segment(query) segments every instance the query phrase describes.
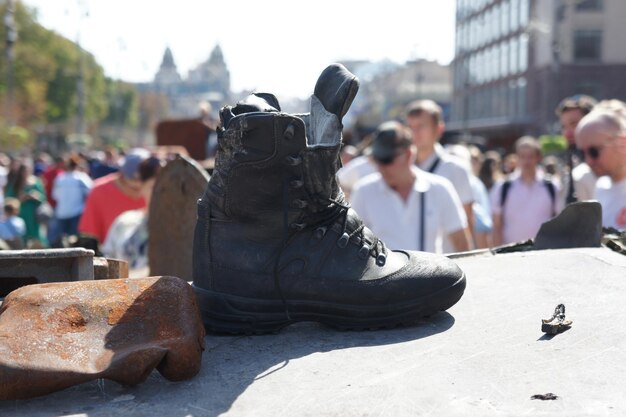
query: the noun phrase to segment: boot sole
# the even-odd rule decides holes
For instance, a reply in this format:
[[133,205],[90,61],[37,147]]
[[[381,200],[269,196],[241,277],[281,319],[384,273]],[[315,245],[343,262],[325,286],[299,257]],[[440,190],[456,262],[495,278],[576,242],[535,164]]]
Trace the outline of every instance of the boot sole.
[[465,274],[459,280],[449,287],[407,303],[377,306],[366,306],[307,301],[288,301],[289,317],[281,300],[266,300],[241,297],[211,291],[193,286],[198,302],[203,322],[207,331],[228,334],[259,334],[276,333],[286,326],[298,322],[307,321],[318,322],[342,330],[372,330],[412,325],[424,318],[448,309],[458,302],[464,292],[466,285]]

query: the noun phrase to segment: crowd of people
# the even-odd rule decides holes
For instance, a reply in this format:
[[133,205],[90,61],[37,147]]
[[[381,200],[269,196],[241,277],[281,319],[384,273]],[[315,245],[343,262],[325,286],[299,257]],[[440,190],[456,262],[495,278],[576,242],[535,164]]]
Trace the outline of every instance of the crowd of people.
[[[518,138],[512,153],[503,155],[493,150],[483,150],[473,145],[459,144],[442,146],[439,142],[445,130],[442,109],[432,100],[419,100],[408,104],[402,121],[385,121],[372,135],[370,145],[360,153],[354,146],[344,146],[342,156],[344,164],[336,176],[352,206],[367,225],[391,248],[447,253],[520,242],[534,237],[542,224],[572,202],[597,199],[603,207],[603,226],[626,230],[626,104],[616,100],[597,102],[589,96],[573,96],[563,100],[555,111],[569,147],[564,154],[543,156],[539,140],[529,136]],[[80,236],[82,244],[102,252],[106,256],[130,260],[131,268],[145,267],[147,262],[147,209],[156,177],[165,161],[146,149],[137,148],[123,154],[111,149],[90,156],[74,153],[52,159],[45,154],[34,158],[12,158],[0,153],[0,249],[64,247]]]
[[80,237],[80,243],[109,257],[131,260],[131,267],[144,267],[147,261],[147,209],[156,176],[164,164],[163,158],[143,148],[136,148],[124,153],[111,149],[89,156],[77,153],[72,153],[52,159],[44,153],[34,158],[0,156],[0,204],[4,209],[0,221],[0,245],[2,249],[35,249],[73,246]]
[[419,100],[408,105],[402,121],[385,122],[372,134],[371,143],[359,156],[351,146],[343,157],[344,165],[338,173],[338,179],[354,209],[361,215],[365,224],[392,248],[447,253],[521,242],[535,237],[542,224],[576,201],[599,200],[603,210],[603,227],[626,230],[626,105],[618,100],[598,102],[589,96],[579,95],[565,98],[555,110],[568,145],[566,152],[560,155],[543,155],[539,140],[529,135],[516,140],[513,153],[504,155],[492,150],[483,151],[476,146],[463,144],[443,146],[439,143],[445,129],[441,108],[432,100]]

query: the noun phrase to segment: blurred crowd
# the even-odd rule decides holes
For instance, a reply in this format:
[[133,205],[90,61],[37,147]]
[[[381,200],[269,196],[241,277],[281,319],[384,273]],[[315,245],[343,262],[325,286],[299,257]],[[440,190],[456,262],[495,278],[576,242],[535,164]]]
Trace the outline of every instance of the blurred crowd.
[[144,267],[147,261],[147,210],[156,177],[169,156],[141,148],[134,148],[124,153],[112,148],[104,151],[95,151],[89,154],[71,153],[53,158],[44,153],[33,157],[26,156],[12,157],[0,153],[0,203],[4,210],[0,218],[0,245],[2,249],[33,249],[81,246],[90,248],[109,257],[130,260],[132,268]]
[[[387,121],[358,146],[344,145],[341,156],[343,166],[336,176],[353,208],[370,228],[391,248],[447,253],[514,243],[534,238],[542,224],[576,201],[597,200],[603,205],[603,226],[626,230],[626,104],[616,100],[597,102],[589,96],[573,96],[563,100],[555,111],[568,145],[567,151],[544,156],[538,139],[528,136],[518,138],[512,152],[506,154],[463,143],[442,146],[439,142],[445,130],[441,108],[434,101],[422,100],[409,103],[401,120]],[[72,153],[52,159],[49,155],[11,157],[0,153],[0,249],[30,249],[80,246],[93,249],[104,256],[128,260],[131,268],[147,267],[148,209],[156,177],[172,154],[137,148],[122,152],[112,148],[90,153]]]
[[567,141],[567,150],[544,156],[539,140],[530,136],[521,137],[515,143],[513,151],[505,154],[464,143],[442,146],[439,142],[445,130],[441,107],[431,100],[418,100],[408,105],[401,120],[385,122],[358,146],[345,146],[342,154],[343,166],[338,173],[338,179],[352,206],[361,216],[366,224],[391,248],[447,253],[522,242],[535,237],[541,225],[561,212],[567,205],[578,201],[598,200],[603,208],[603,227],[626,230],[626,105],[618,100],[609,100],[598,103],[591,96],[579,95],[565,98],[555,110],[563,135]]

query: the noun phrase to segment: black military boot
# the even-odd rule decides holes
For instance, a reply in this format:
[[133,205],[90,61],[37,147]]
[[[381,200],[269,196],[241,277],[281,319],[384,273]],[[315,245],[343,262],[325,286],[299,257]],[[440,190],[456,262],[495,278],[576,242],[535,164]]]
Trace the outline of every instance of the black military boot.
[[346,201],[334,175],[340,166],[341,121],[358,90],[358,80],[342,66],[334,63],[321,74],[312,97],[310,113],[294,115],[282,113],[277,99],[271,94],[255,94],[233,107],[227,106],[220,111],[219,145],[214,172],[204,195],[199,201],[193,251],[194,286],[206,328],[212,331],[231,333],[260,333],[276,331],[295,321],[316,321],[343,329],[369,329],[407,324],[452,306],[459,300],[465,289],[464,273],[449,258],[427,253],[389,250],[362,222]]

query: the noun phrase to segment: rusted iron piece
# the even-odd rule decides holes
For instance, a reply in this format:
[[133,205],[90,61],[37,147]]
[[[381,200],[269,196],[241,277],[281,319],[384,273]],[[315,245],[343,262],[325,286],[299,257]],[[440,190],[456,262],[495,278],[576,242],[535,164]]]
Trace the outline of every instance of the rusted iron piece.
[[[149,238],[148,251],[148,260],[151,275],[174,275],[188,281],[192,281],[192,254],[193,238],[197,215],[197,202],[208,186],[209,176],[195,161],[178,155],[175,160],[169,162],[158,175],[152,194],[148,219]],[[176,221],[171,220],[176,217]]]
[[144,381],[155,367],[166,378],[174,381],[192,378],[200,369],[205,334],[194,295],[190,286],[180,278],[163,276],[158,277],[42,284],[23,287],[6,296],[0,311],[0,400],[29,398],[46,394],[88,381],[104,378],[128,385],[134,385]]
[[547,334],[554,335],[568,330],[571,326],[573,322],[565,319],[565,307],[562,303],[556,306],[553,316],[549,319],[542,319],[542,324],[541,328],[542,332]]

